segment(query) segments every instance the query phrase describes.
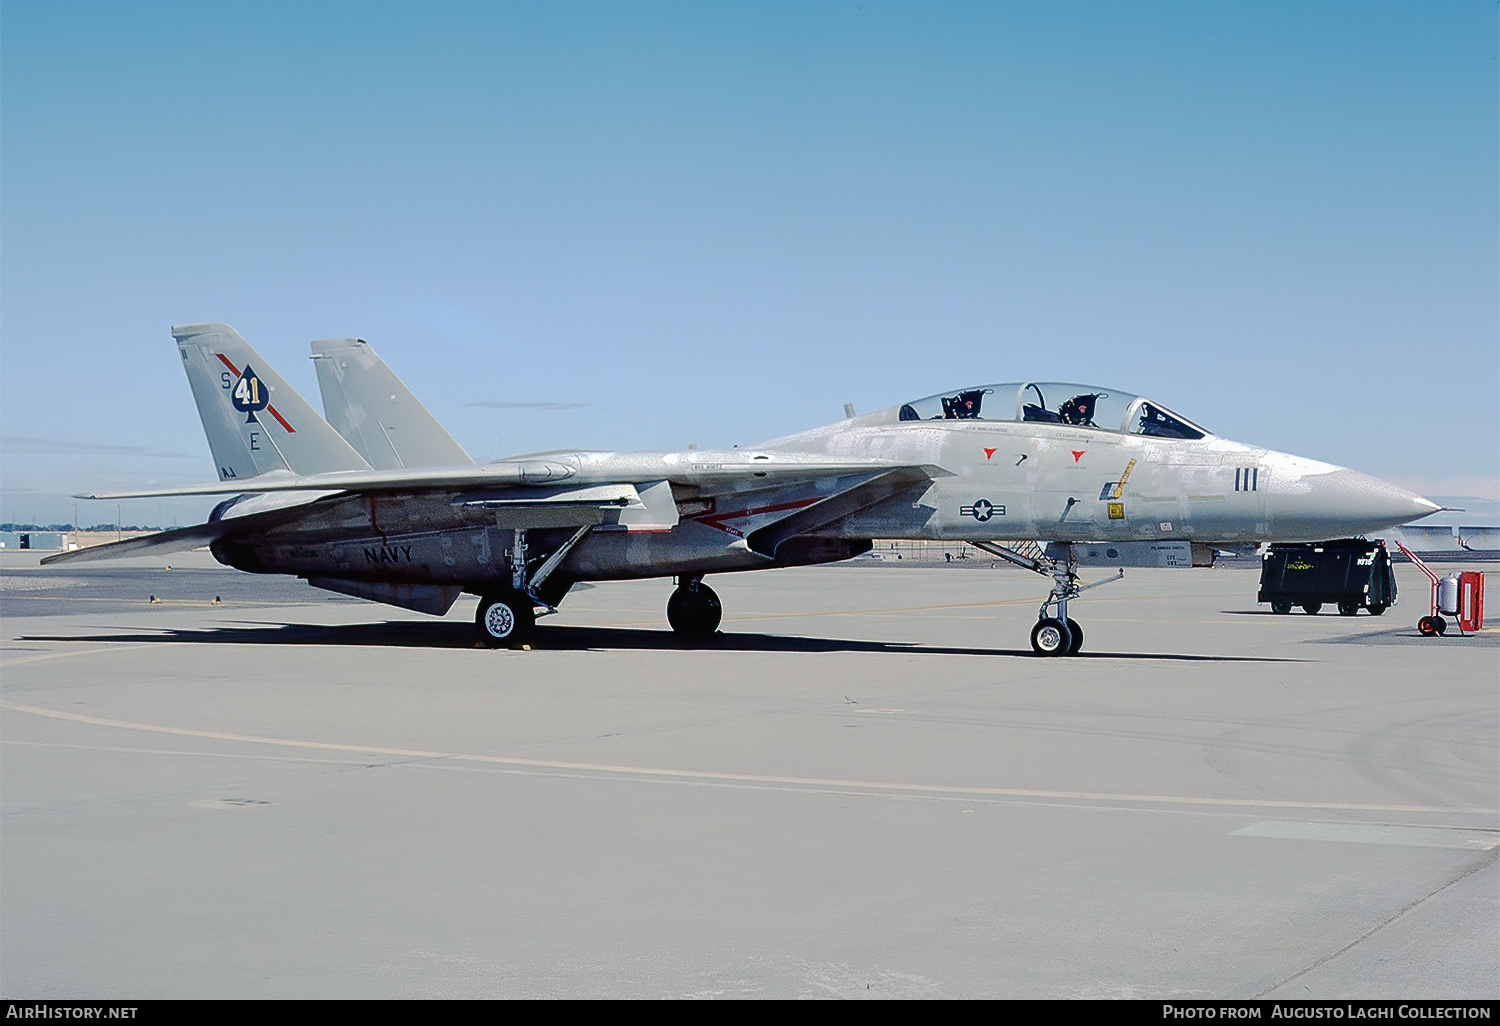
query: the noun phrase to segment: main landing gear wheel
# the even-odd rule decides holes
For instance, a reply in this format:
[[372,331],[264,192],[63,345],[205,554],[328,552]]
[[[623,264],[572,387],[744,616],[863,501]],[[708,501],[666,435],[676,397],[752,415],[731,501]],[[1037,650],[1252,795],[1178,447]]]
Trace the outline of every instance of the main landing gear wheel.
[[1372,603],[1367,606],[1368,611],[1371,616],[1381,616],[1387,609],[1389,605],[1382,603]]
[[666,611],[668,621],[673,630],[679,637],[699,639],[711,637],[717,632],[722,618],[722,606],[716,593],[700,580],[683,580],[673,592],[668,601]]
[[1292,602],[1283,600],[1276,600],[1271,602],[1271,609],[1274,614],[1282,615],[1289,614],[1292,608]]
[[1347,616],[1352,616],[1356,615],[1361,607],[1361,603],[1354,601],[1340,601],[1338,604],[1338,611],[1340,615]]
[[1067,622],[1049,616],[1038,621],[1031,633],[1031,644],[1037,655],[1050,656],[1058,656],[1071,654],[1073,643],[1072,632]]
[[518,648],[529,643],[535,626],[535,609],[531,598],[512,591],[485,596],[481,599],[476,614],[476,625],[482,643],[488,647],[495,648],[507,647]]
[[1416,625],[1421,635],[1431,637],[1444,635],[1446,631],[1446,620],[1441,616],[1437,615],[1423,616]]
[[1306,602],[1301,604],[1304,611],[1309,615],[1314,615],[1318,614],[1322,607],[1322,602]]

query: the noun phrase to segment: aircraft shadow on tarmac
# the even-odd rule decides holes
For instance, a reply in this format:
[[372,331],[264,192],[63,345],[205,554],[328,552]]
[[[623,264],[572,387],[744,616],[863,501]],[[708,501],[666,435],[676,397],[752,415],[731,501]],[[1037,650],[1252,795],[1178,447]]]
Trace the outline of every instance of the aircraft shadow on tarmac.
[[[170,630],[143,630],[139,632],[19,637],[19,641],[60,641],[137,644],[155,642],[246,645],[325,645],[441,649],[471,649],[479,647],[470,623],[395,621],[335,626],[252,622],[239,626]],[[822,653],[830,652],[992,656],[1038,658],[1028,649],[988,648],[725,632],[706,640],[684,641],[668,630],[625,627],[556,626],[538,626],[535,636],[535,649],[554,651],[616,650],[621,651],[687,651]],[[1165,653],[1084,652],[1069,658],[1086,659],[1171,660],[1197,662],[1304,662],[1289,658]]]

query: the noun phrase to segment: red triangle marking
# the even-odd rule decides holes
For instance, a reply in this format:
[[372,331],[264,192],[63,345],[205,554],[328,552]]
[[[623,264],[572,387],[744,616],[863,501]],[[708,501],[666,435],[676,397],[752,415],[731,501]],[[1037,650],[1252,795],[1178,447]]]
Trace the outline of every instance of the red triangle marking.
[[1086,451],[1071,451],[1073,456],[1075,460],[1075,464],[1078,463],[1086,452]]
[[987,461],[991,459],[997,450],[998,449],[992,448],[983,448]]

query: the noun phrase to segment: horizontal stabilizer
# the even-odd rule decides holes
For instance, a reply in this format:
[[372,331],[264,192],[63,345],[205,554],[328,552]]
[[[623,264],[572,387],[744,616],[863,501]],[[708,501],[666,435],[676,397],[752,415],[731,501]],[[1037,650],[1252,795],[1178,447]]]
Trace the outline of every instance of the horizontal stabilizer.
[[119,558],[143,554],[163,554],[203,547],[220,540],[264,530],[297,519],[309,505],[326,496],[327,492],[267,496],[253,495],[243,497],[241,501],[220,503],[209,522],[51,555],[41,560],[42,564]]
[[72,550],[44,557],[40,562],[44,565],[66,562],[110,559],[146,554],[163,554],[203,547],[225,534],[226,528],[223,523],[208,523],[191,527],[178,528],[149,535]]

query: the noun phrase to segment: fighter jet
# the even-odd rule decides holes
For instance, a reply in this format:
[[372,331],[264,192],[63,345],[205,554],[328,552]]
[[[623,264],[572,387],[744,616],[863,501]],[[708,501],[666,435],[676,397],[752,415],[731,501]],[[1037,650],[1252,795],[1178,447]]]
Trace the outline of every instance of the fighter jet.
[[296,575],[315,587],[436,615],[445,615],[462,593],[477,595],[477,637],[492,648],[529,645],[537,616],[553,613],[578,581],[675,577],[665,614],[673,631],[688,639],[706,639],[718,631],[723,607],[704,578],[710,574],[828,563],[866,554],[876,538],[961,541],[1052,579],[1029,639],[1039,656],[1070,655],[1083,647],[1083,628],[1069,616],[1069,601],[1094,584],[1082,584],[1081,566],[1207,566],[1216,550],[1355,536],[1409,522],[1440,509],[1424,498],[1355,471],[1224,439],[1154,400],[1110,388],[1050,381],[971,385],[856,417],[747,448],[683,452],[557,451],[475,464],[365,343],[356,338],[312,343],[328,421],[318,415],[230,326],[209,322],[172,329],[218,470],[216,483],[157,491],[79,496],[110,499],[227,493],[204,524],[52,556],[49,563],[208,546],[219,562],[246,572]]

